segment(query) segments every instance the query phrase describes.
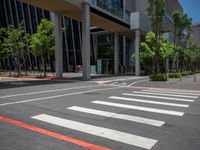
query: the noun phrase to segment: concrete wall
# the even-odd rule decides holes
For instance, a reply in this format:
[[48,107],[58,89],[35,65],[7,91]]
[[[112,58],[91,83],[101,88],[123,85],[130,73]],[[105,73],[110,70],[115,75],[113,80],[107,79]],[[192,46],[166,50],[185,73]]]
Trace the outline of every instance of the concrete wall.
[[126,2],[126,9],[131,12],[140,12],[146,15],[147,15],[146,6],[147,8],[148,0],[125,0]]
[[164,0],[166,1],[165,5],[166,9],[165,7],[166,11],[166,15],[163,22],[163,31],[169,31],[174,32],[174,26],[172,20],[172,15],[174,11],[178,11],[183,12],[183,9],[178,0]]
[[125,4],[126,2],[125,6],[126,10],[128,10],[130,12],[135,12],[136,7],[135,9],[136,5],[136,0],[125,0]]
[[199,48],[200,46],[200,22],[198,23],[196,23],[193,27],[193,42],[197,44]]
[[183,9],[178,0],[165,0],[166,2],[166,12],[170,17],[172,15],[175,10],[183,12]]
[[149,15],[148,14],[146,10],[148,4],[148,0],[136,0],[136,11],[140,12],[145,15]]
[[[172,16],[173,12],[177,10],[182,12],[183,10],[183,9],[180,4],[178,0],[165,0],[166,2],[166,16],[164,18],[163,22],[163,26],[162,31],[164,32],[169,31],[174,32],[174,27],[171,16]],[[126,4],[126,9],[131,12],[139,12],[145,16],[148,16],[148,14],[146,10],[146,8],[148,4],[148,0],[125,0]],[[142,20],[142,24],[147,22],[144,20]],[[145,18],[147,17],[143,17],[141,18]]]

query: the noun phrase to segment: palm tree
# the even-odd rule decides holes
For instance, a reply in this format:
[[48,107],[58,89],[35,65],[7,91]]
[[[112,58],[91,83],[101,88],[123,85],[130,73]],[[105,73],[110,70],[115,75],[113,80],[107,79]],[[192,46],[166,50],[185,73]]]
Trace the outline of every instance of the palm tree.
[[[189,45],[187,45],[189,40],[191,36],[192,28],[192,19],[188,17],[188,15],[178,11],[175,11],[172,16],[174,23],[175,28],[174,31],[174,52],[173,59],[172,70],[175,71],[176,52],[177,48],[180,44],[182,42],[183,47],[187,47]],[[183,44],[184,43],[186,44]]]

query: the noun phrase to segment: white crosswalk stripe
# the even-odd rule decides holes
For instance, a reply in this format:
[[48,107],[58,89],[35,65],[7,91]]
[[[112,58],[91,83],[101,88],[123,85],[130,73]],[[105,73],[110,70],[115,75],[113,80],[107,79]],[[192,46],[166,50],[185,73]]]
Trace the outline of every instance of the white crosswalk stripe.
[[55,125],[62,127],[67,128],[85,133],[101,137],[116,141],[131,145],[136,146],[141,148],[150,149],[157,143],[157,140],[144,137],[119,131],[101,127],[83,123],[66,119],[61,118],[44,114],[40,114],[42,115],[39,115],[31,117],[32,118],[38,120]]
[[[184,115],[184,111],[177,111],[173,110],[163,109],[148,107],[139,106],[131,104],[124,104],[129,101],[132,102],[138,102],[142,105],[143,103],[148,104],[155,104],[155,106],[159,106],[159,105],[179,107],[187,108],[191,105],[185,104],[168,102],[153,100],[154,99],[158,99],[178,101],[187,102],[194,102],[194,99],[198,99],[198,93],[183,93],[172,91],[153,90],[149,89],[150,90],[133,91],[133,93],[122,93],[123,96],[112,96],[108,97],[109,99],[121,101],[125,103],[121,103],[112,102],[97,100],[90,102],[99,106],[103,106],[101,105],[107,106],[127,109],[160,114],[176,116],[180,117]],[[146,149],[152,149],[158,141],[156,139],[133,134],[111,129],[80,122],[66,119],[53,116],[45,114],[35,116],[31,117],[31,118],[62,127],[89,134],[100,137],[130,145]],[[90,108],[77,106],[73,106],[66,108],[69,111],[73,111],[77,113],[84,113],[88,115],[93,115],[106,117],[111,118],[144,124],[157,127],[160,127],[165,124],[165,121],[158,120],[142,117],[138,115],[137,116],[119,113],[97,109]]]
[[180,92],[184,93],[183,92],[186,94],[188,93],[189,94],[198,94],[199,96],[200,92],[196,91],[182,90],[166,89],[158,89],[152,88],[148,88],[148,90],[162,91],[175,92],[179,93]]
[[112,96],[108,98],[113,99],[127,101],[138,102],[147,103],[161,105],[173,106],[180,107],[189,107],[189,105],[174,103],[169,103],[157,101],[144,100],[131,98],[122,97]]
[[157,93],[153,92],[143,92],[137,91],[133,91],[133,93],[142,94],[155,95],[168,96],[173,97],[177,97],[190,98],[198,98],[198,96],[190,96],[186,95],[188,96],[184,95],[179,95],[171,94],[161,93],[155,92]]
[[160,99],[170,100],[181,101],[190,102],[194,102],[194,100],[188,99],[177,98],[167,97],[157,96],[149,95],[135,94],[130,93],[132,94],[128,93],[123,93],[122,95],[128,96],[143,97],[153,98]]
[[142,117],[135,116],[123,114],[119,114],[111,112],[98,110],[94,109],[85,108],[83,107],[73,106],[66,109],[77,111],[86,113],[96,115],[103,116],[111,118],[119,119],[124,120],[135,122],[141,123],[154,126],[158,126],[159,127],[163,125],[166,122],[152,119],[150,119]]
[[181,95],[187,95],[200,96],[200,92],[199,94],[197,93],[191,93],[183,92],[185,93],[181,92],[169,91],[165,90],[167,91],[159,90],[143,90],[141,91],[147,92],[160,93],[172,94]]
[[118,107],[130,109],[132,109],[144,111],[156,113],[171,115],[179,116],[183,116],[184,114],[184,112],[174,111],[169,110],[161,109],[152,108],[139,106],[133,105],[129,105],[118,103],[114,103],[102,101],[92,101],[92,103],[97,104],[105,105],[109,106]]

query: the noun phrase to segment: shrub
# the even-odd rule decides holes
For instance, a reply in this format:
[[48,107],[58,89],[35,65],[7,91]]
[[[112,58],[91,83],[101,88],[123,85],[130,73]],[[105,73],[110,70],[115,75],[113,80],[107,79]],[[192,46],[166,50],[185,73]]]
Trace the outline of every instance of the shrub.
[[171,78],[180,78],[181,77],[181,73],[168,73],[168,77]]
[[195,73],[191,72],[188,72],[188,75],[193,75]]
[[189,74],[189,72],[182,72],[181,75],[184,76],[188,76]]
[[152,75],[149,77],[150,81],[167,81],[168,79],[168,78],[167,74],[160,74],[156,75]]

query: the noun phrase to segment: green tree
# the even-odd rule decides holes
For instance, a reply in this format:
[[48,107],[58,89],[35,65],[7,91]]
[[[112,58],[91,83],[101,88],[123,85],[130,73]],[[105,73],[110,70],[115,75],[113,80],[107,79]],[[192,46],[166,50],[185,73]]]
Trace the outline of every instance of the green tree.
[[0,39],[0,63],[1,67],[0,65],[1,69],[0,72],[1,74],[2,66],[1,61],[3,61],[8,55],[7,51],[6,50],[5,48],[4,50],[3,43]]
[[[155,70],[150,66],[154,67],[154,61],[153,61],[155,57],[156,49],[156,45],[154,44],[156,40],[156,37],[154,33],[153,32],[149,32],[146,34],[145,41],[146,42],[141,42],[140,45],[140,55],[142,67],[148,71],[146,72],[153,73],[150,71]],[[164,63],[165,59],[171,57],[173,50],[173,44],[169,43],[167,40],[162,37],[159,40],[160,49],[159,54],[160,58],[158,63],[164,68]],[[131,58],[133,60],[135,59],[135,55],[133,54]]]
[[[188,48],[190,45],[191,36],[192,30],[192,19],[188,17],[188,15],[178,11],[175,11],[172,15],[172,16],[174,23],[175,28],[174,29],[174,50],[173,54],[172,69],[175,73],[175,67],[176,55],[180,53],[180,54],[183,59],[183,54],[187,55],[187,46]],[[183,51],[185,50],[186,52],[181,52],[181,50]],[[182,48],[179,47],[181,46]],[[177,70],[179,69],[178,67]]]
[[155,67],[154,66],[155,71],[154,71],[156,75],[160,70],[159,63],[159,57],[160,45],[159,40],[160,42],[161,32],[162,28],[163,18],[165,14],[165,0],[148,0],[148,4],[147,9],[148,14],[151,18],[152,25],[151,23],[151,25],[153,33],[154,31],[155,37],[155,43],[154,43],[156,48],[154,60],[156,62],[154,63]]
[[48,55],[49,55],[53,54],[55,47],[55,37],[53,33],[54,31],[54,24],[50,21],[46,19],[42,19],[39,26],[38,25],[37,31],[36,33],[32,35],[31,42],[31,47],[32,51],[35,56],[41,56],[43,65],[44,76],[46,76],[46,63]]
[[10,25],[6,28],[2,29],[3,34],[4,32],[3,41],[3,48],[6,53],[6,55],[9,55],[13,60],[15,68],[18,72],[19,77],[21,74],[21,73],[23,62],[22,60],[27,56],[27,51],[23,48],[24,46],[24,39],[26,36],[27,35],[25,31],[22,22],[17,29],[12,25]]

